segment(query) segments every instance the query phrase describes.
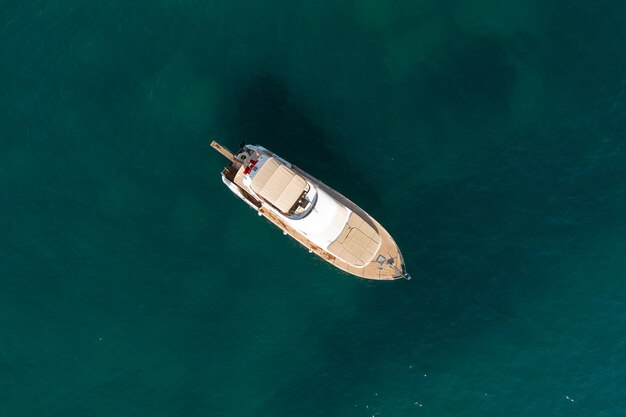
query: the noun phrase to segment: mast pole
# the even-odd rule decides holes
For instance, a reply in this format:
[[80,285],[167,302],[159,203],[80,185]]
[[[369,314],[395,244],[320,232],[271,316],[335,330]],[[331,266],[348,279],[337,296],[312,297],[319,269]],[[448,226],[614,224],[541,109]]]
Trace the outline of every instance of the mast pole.
[[241,165],[241,161],[240,161],[236,158],[234,156],[229,150],[221,146],[220,144],[213,140],[211,143],[211,147],[213,148],[221,154],[232,162],[236,164]]

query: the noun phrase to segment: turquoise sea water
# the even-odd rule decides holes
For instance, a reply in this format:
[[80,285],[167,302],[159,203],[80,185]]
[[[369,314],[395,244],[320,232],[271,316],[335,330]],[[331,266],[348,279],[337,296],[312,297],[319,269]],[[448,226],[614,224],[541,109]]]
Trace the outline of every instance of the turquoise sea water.
[[[0,416],[591,416],[626,416],[626,3],[618,1],[452,0],[268,1],[3,1],[0,9]],[[208,147],[212,137],[234,150],[241,139],[265,145],[349,196],[378,219],[398,241],[414,280],[382,283],[359,280],[331,268],[260,219],[225,188],[218,177],[225,160]]]

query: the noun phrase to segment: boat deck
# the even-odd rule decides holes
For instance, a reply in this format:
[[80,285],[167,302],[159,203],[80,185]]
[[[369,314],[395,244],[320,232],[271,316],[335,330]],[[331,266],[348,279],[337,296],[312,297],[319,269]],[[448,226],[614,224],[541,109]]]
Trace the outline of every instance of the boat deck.
[[[282,221],[279,216],[262,206],[257,212],[288,234],[308,249],[328,262],[349,273],[364,278],[382,280],[392,280],[405,277],[401,270],[403,262],[397,246],[389,234],[382,227],[378,230],[382,240],[381,246],[371,261],[363,266],[354,266],[324,250],[307,239]],[[376,260],[380,254],[387,259],[393,259],[395,268],[386,263],[379,263]]]
[[362,227],[363,230],[373,229],[378,235],[380,239],[380,246],[369,262],[363,265],[355,266],[319,247],[286,224],[275,214],[269,210],[264,208],[259,209],[259,214],[265,217],[308,249],[333,265],[351,274],[370,279],[385,280],[392,280],[404,277],[404,261],[397,245],[388,232],[374,219],[358,206],[341,194],[305,172],[294,166],[293,169],[301,175],[308,178],[338,201],[357,214],[368,227]]

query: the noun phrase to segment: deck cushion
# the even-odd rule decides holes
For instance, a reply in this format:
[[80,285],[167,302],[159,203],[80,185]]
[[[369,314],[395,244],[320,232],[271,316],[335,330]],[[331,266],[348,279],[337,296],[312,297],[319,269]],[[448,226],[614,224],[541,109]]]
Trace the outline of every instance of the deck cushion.
[[366,222],[361,217],[354,213],[352,213],[344,228],[335,241],[329,245],[328,250],[336,256],[353,265],[358,266],[362,266],[371,261],[378,249],[381,239],[377,232]]

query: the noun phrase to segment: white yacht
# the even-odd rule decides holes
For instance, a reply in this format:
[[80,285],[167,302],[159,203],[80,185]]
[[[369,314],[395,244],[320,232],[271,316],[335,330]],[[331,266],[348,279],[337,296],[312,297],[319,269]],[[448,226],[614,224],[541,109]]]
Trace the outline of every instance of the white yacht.
[[373,218],[351,201],[336,191],[262,146],[242,144],[235,155],[214,141],[210,145],[228,159],[229,163],[222,172],[222,180],[231,191],[257,212],[308,249],[339,269],[362,278],[378,280],[409,279],[401,252],[389,233]]

